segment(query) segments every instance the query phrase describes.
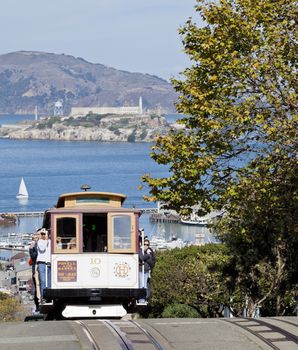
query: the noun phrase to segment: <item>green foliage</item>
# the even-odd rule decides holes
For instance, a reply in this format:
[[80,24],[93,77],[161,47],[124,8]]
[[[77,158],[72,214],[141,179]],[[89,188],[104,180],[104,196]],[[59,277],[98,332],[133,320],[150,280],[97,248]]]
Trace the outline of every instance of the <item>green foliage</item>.
[[184,304],[179,304],[175,303],[177,304],[173,304],[166,306],[162,314],[163,319],[164,318],[195,318],[200,317],[198,313],[195,309],[188,305]]
[[12,297],[0,292],[0,320],[5,322],[12,321],[18,321],[22,319],[22,315],[23,311],[21,306],[19,302],[16,298]]
[[130,119],[131,118],[121,117],[118,121],[119,128],[120,127],[124,127],[129,125]]
[[0,301],[7,299],[9,297],[8,294],[1,292],[0,293]]
[[81,121],[80,126],[87,128],[91,128],[95,126],[94,125],[92,122],[85,121],[87,122],[82,122]]
[[93,122],[93,123],[98,125],[103,117],[103,115],[96,114],[91,112],[90,112],[85,116],[87,117],[85,117],[88,122]]
[[186,304],[196,309],[201,316],[216,315],[221,303],[225,303],[229,298],[226,286],[228,282],[224,280],[223,273],[230,259],[224,246],[217,244],[209,244],[201,247],[194,246],[163,252],[158,252],[157,257],[157,262],[153,271],[152,278],[152,296],[150,300],[150,306],[154,315],[159,316],[167,305],[176,304]]
[[[297,311],[294,313],[295,308],[297,305],[297,301],[295,297],[297,298],[298,292],[298,288],[297,288],[287,292],[282,296],[284,297],[279,298],[279,306],[283,316],[292,316],[296,315]],[[278,313],[276,311],[277,307],[276,298],[275,298],[270,297],[266,299],[262,305],[261,310],[261,315],[265,317],[275,315]]]
[[53,125],[57,123],[61,122],[61,118],[59,117],[50,117],[43,120],[40,120],[37,125],[34,125],[34,127],[36,127],[38,129],[52,128]]
[[[229,278],[234,308],[240,309],[247,301],[252,314],[258,305],[269,305],[268,313],[282,314],[287,307],[286,295],[298,286],[297,259],[298,238],[297,229],[297,180],[298,176],[297,157],[297,125],[298,121],[297,104],[297,59],[298,55],[296,30],[297,18],[297,2],[285,0],[265,0],[257,2],[249,0],[228,0],[216,1],[198,0],[196,10],[207,25],[199,27],[190,19],[180,31],[185,51],[193,64],[184,71],[181,79],[173,79],[172,83],[179,94],[177,110],[187,116],[179,122],[186,127],[159,138],[152,149],[151,156],[158,164],[169,166],[169,176],[164,178],[153,178],[147,174],[142,180],[149,185],[150,193],[148,200],[166,202],[169,207],[185,215],[192,211],[192,206],[201,203],[201,212],[208,212],[213,209],[224,210],[225,216],[214,229],[234,257],[226,274]],[[191,299],[195,293],[190,291]]]
[[298,261],[297,253],[298,245],[298,238],[297,185],[297,168],[278,159],[268,159],[255,162],[255,169],[246,168],[240,183],[232,187],[233,193],[233,201],[227,199],[226,209],[228,213],[214,228],[219,238],[226,243],[234,257],[235,265],[235,279],[247,297],[252,312],[257,305],[261,305],[265,313],[273,315],[284,313],[290,305],[287,296],[290,291],[298,288]]
[[[264,260],[252,262],[253,251],[245,251],[246,247],[239,246],[239,250],[235,250],[219,244],[209,244],[201,247],[195,246],[157,253],[157,261],[151,277],[152,294],[148,307],[140,313],[142,317],[223,317],[223,306],[227,306],[232,309],[235,316],[241,316],[245,307],[249,316],[253,316],[257,306],[261,308],[261,316],[272,316],[277,314],[292,315],[296,303],[295,298],[298,293],[297,287],[290,289],[284,275],[282,288],[272,288],[272,284],[276,286],[280,278],[278,269]],[[186,304],[197,314],[197,316],[188,314]]]
[[44,123],[39,123],[35,125],[34,124],[34,128],[36,128],[40,130],[41,129],[45,129],[46,128],[46,124]]
[[172,80],[176,89],[180,94],[176,109],[187,116],[181,122],[186,128],[179,131],[173,131],[164,137],[160,137],[152,149],[151,157],[159,164],[168,164],[170,168],[170,177],[154,179],[144,175],[144,181],[150,185],[150,200],[161,200],[168,203],[170,207],[182,213],[189,213],[190,207],[200,200],[203,210],[208,211],[213,207],[223,207],[222,195],[231,184],[238,181],[237,174],[250,160],[271,154],[293,158],[297,147],[297,48],[294,35],[296,12],[295,2],[266,0],[257,3],[245,0],[224,0],[220,2],[199,1],[196,10],[207,23],[205,27],[198,27],[190,19],[180,31],[186,52],[194,64],[184,71],[182,80]]
[[74,118],[70,117],[72,118],[67,118],[63,121],[63,125],[67,126],[76,127],[81,125],[81,120],[78,118]]
[[48,128],[52,128],[53,124],[58,123],[62,120],[61,119],[60,117],[51,117],[47,119],[46,122],[46,127]]

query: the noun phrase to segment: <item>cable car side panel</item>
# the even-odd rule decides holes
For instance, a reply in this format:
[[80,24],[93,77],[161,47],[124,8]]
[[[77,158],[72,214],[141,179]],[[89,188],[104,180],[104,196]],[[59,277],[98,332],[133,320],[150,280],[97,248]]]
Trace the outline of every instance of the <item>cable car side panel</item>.
[[61,288],[138,288],[138,254],[95,254],[89,253],[87,254],[52,254],[52,289]]

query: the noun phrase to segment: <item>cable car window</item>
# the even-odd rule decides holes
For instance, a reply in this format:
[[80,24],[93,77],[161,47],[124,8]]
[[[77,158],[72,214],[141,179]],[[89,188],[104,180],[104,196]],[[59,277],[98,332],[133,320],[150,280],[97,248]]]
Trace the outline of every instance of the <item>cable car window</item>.
[[110,214],[109,227],[109,252],[134,252],[135,248],[135,234],[134,230],[135,226],[134,221],[134,215],[130,214]]
[[99,213],[83,213],[83,252],[107,252],[107,214]]
[[79,247],[78,246],[78,216],[60,215],[55,215],[55,236],[54,234],[56,244],[54,248],[55,248],[55,252],[72,253],[78,252]]

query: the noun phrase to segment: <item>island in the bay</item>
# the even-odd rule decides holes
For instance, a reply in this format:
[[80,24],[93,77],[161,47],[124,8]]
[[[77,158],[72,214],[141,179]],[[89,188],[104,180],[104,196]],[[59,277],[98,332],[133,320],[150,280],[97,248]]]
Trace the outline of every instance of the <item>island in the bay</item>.
[[0,55],[0,115],[31,115],[38,110],[39,116],[33,120],[11,125],[3,125],[0,117],[0,137],[20,139],[68,140],[142,142],[152,142],[157,135],[167,133],[171,127],[161,113],[175,113],[175,102],[178,97],[172,85],[167,81],[156,76],[147,74],[123,71],[100,64],[94,64],[69,55],[30,51],[19,51]]
[[1,125],[0,130],[0,137],[4,138],[21,139],[55,140],[74,141],[96,141],[119,142],[152,142],[159,135],[166,134],[174,126],[169,124],[163,115],[143,112],[141,98],[138,106],[132,107],[80,107],[72,108],[68,116],[59,115],[39,118],[37,116],[35,120],[27,120],[17,124],[11,125]]

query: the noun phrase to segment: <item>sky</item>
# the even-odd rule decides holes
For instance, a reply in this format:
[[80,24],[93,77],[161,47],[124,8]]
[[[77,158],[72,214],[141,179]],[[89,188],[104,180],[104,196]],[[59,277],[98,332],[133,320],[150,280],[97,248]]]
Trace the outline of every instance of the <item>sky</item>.
[[195,10],[196,0],[0,0],[0,54],[22,50],[31,51],[39,51],[70,55],[81,57],[90,62],[103,64],[107,66],[131,72],[138,72],[156,75],[165,79],[176,76],[191,64],[184,52],[178,30],[191,16],[197,24],[200,20]]

